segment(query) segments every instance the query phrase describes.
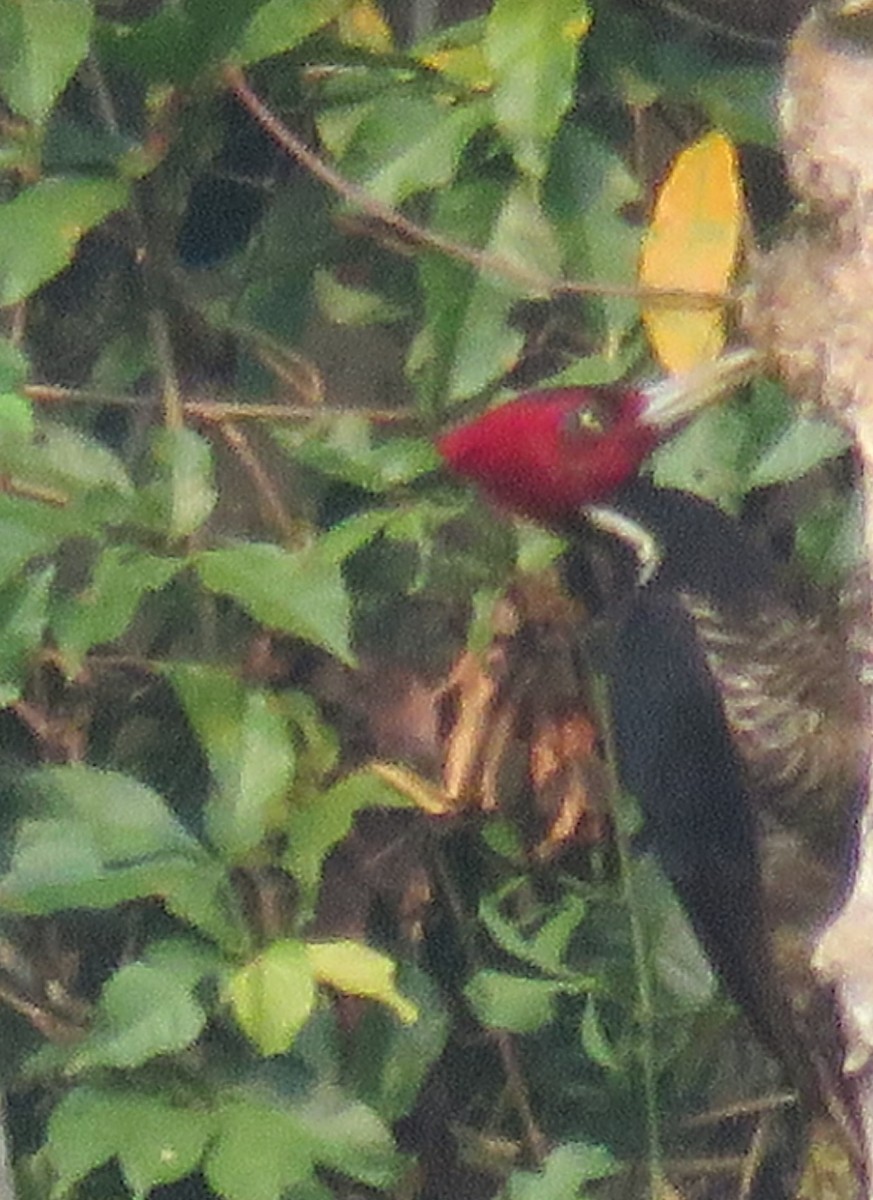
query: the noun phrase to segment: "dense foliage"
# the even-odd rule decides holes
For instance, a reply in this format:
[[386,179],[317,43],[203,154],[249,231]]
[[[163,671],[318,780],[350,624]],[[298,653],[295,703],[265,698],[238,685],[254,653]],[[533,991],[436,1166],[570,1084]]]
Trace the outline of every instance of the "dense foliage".
[[[8,1140],[22,1197],[195,1191],[240,1200],[312,1200],[369,1195],[559,1200],[613,1176],[626,1196],[631,1172],[678,1154],[677,1120],[767,1082],[725,1035],[731,1016],[655,864],[632,853],[633,801],[614,796],[603,820],[584,822],[588,793],[543,817],[487,792],[488,764],[506,745],[479,742],[487,680],[476,665],[492,642],[499,595],[554,559],[553,540],[507,523],[437,474],[431,434],[471,406],[533,382],[600,383],[655,369],[641,329],[636,270],[653,190],[676,152],[713,128],[739,146],[759,237],[785,215],[771,112],[777,77],[768,55],[619,0],[503,0],[449,28],[393,28],[370,0],[0,0],[2,201],[0,205],[0,684],[5,835],[0,892],[0,993]],[[657,476],[738,509],[750,488],[791,479],[840,451],[839,438],[793,416],[776,385],[760,383],[740,402],[706,415],[658,457]],[[797,516],[799,548],[827,584],[843,552],[844,499],[829,484]],[[459,769],[482,752],[478,777]],[[687,288],[710,290],[689,267]]]

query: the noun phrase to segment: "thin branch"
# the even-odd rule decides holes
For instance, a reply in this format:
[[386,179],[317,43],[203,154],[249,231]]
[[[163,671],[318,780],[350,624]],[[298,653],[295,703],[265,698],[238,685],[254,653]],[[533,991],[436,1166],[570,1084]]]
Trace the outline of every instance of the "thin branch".
[[636,980],[636,1015],[639,1032],[639,1059],[641,1071],[641,1089],[647,1123],[649,1194],[652,1200],[662,1194],[664,1174],[657,1073],[655,1067],[655,1001],[647,938],[642,919],[640,899],[634,884],[633,856],[629,837],[620,807],[622,800],[617,756],[606,688],[603,678],[595,677],[595,709],[603,736],[608,785],[607,790],[610,805],[621,887],[629,925]]
[[74,1022],[71,1017],[57,1013],[25,996],[15,988],[0,979],[0,1002],[23,1017],[46,1039],[57,1044],[69,1044],[82,1036],[86,1029],[85,1025]]
[[767,1140],[772,1122],[772,1114],[764,1114],[760,1118],[755,1128],[746,1156],[739,1183],[738,1200],[749,1200],[757,1177],[760,1171],[764,1159]]
[[[210,423],[257,421],[294,422],[326,418],[363,417],[376,424],[397,424],[418,422],[421,418],[413,412],[400,409],[373,409],[361,406],[316,406],[285,403],[281,400],[255,404],[201,400],[183,400],[181,405],[184,416]],[[139,397],[73,388],[50,384],[31,384],[23,387],[23,394],[37,404],[87,404],[140,411],[155,404],[154,397]]]
[[728,1121],[754,1116],[794,1106],[797,1102],[797,1096],[791,1092],[778,1092],[771,1095],[736,1102],[690,1116],[682,1121],[682,1126],[686,1128],[704,1127]]
[[218,427],[225,441],[251,480],[263,519],[273,527],[284,544],[292,547],[301,545],[303,525],[292,518],[286,510],[275,484],[246,437],[234,424],[224,423]]
[[514,1107],[521,1122],[525,1141],[534,1164],[538,1167],[542,1165],[548,1152],[548,1141],[540,1129],[534,1115],[526,1082],[520,1067],[515,1042],[509,1033],[502,1031],[495,1031],[494,1036],[500,1055],[507,1083],[507,1088]]
[[417,423],[421,419],[417,414],[402,410],[382,409],[348,406],[341,407],[327,406],[316,408],[303,405],[287,405],[280,403],[254,404],[244,404],[204,401],[185,401],[182,408],[186,415],[214,424],[251,420],[258,421],[309,421],[320,418],[339,418],[351,416],[363,417],[376,424]]
[[348,203],[392,230],[406,240],[472,266],[478,271],[511,281],[531,292],[552,297],[564,294],[627,298],[681,308],[704,308],[723,307],[733,299],[726,294],[616,284],[559,280],[506,258],[450,239],[411,220],[395,208],[379,200],[364,188],[345,177],[316,153],[281,121],[249,86],[241,70],[233,66],[224,68],[223,76],[229,89],[258,123],[287,154]]
[[149,323],[150,338],[156,359],[161,380],[161,390],[165,424],[168,429],[175,430],[183,429],[184,423],[184,406],[173,354],[168,322],[165,313],[157,307],[153,307],[149,315]]
[[[531,1158],[538,1165],[542,1163],[548,1150],[548,1143],[537,1122],[530,1102],[528,1088],[519,1064],[513,1040],[504,1032],[495,1031],[493,1035],[498,1049],[506,1080],[508,1096],[517,1114]],[[434,872],[441,894],[446,902],[457,931],[463,957],[471,974],[481,966],[462,900],[458,893],[454,880],[442,853],[438,849],[433,858]]]
[[[149,338],[160,374],[165,425],[169,429],[178,430],[184,426],[181,393],[173,355],[167,315],[156,299],[155,273],[152,261],[153,254],[147,221],[135,190],[132,190],[128,208],[137,238],[144,250],[141,266],[149,312],[147,319]],[[119,134],[119,124],[113,99],[96,56],[92,53],[88,56],[82,68],[95,97],[101,119],[106,127],[114,134]]]
[[55,489],[32,483],[8,476],[0,476],[0,493],[31,500],[57,507],[63,508],[70,503],[70,498],[67,494]]

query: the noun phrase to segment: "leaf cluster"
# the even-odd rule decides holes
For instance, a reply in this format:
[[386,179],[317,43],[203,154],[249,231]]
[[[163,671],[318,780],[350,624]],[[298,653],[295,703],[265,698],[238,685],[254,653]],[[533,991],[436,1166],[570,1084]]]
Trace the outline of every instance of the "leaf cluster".
[[[0,356],[0,764],[5,839],[0,874],[0,977],[12,1159],[22,1196],[182,1195],[190,1187],[231,1200],[312,1200],[369,1195],[555,1200],[628,1180],[634,1163],[660,1170],[659,1120],[704,1103],[724,1076],[688,1048],[720,1038],[726,1013],[680,911],[652,863],[594,847],[584,864],[532,865],[514,820],[455,811],[439,781],[442,679],[465,645],[488,645],[494,601],[514,572],[554,558],[555,545],[500,521],[439,475],[430,436],[464,409],[534,381],[584,387],[652,370],[634,290],[653,188],[674,153],[709,125],[768,154],[773,66],[691,39],[677,47],[657,37],[659,18],[616,0],[499,0],[455,25],[405,37],[373,0],[0,0],[0,300],[7,318]],[[757,384],[750,398],[703,417],[657,457],[655,476],[737,509],[750,488],[789,481],[841,454],[840,439],[794,417],[776,385]],[[836,489],[807,519],[805,545],[828,583],[844,550],[845,500]],[[421,782],[373,769],[374,759],[405,759]]]

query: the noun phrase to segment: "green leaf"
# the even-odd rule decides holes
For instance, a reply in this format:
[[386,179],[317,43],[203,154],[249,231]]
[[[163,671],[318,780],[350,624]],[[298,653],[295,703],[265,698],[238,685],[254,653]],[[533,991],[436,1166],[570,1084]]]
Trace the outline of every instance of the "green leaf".
[[37,428],[35,440],[29,442],[17,437],[0,443],[0,469],[26,486],[58,493],[53,504],[42,506],[47,519],[56,524],[67,525],[69,532],[83,532],[86,526],[82,518],[69,511],[72,500],[87,502],[92,495],[103,491],[111,493],[112,514],[117,521],[124,517],[119,502],[133,492],[130,480],[118,457],[105,446],[76,429],[51,422],[42,422]]
[[351,556],[385,530],[388,524],[396,514],[396,509],[370,509],[358,513],[338,523],[321,535],[319,542],[319,551],[330,561],[339,566]]
[[294,1107],[294,1113],[298,1128],[309,1136],[315,1157],[320,1164],[376,1189],[388,1189],[397,1179],[405,1164],[403,1159],[397,1152],[389,1129],[371,1108],[348,1097],[337,1088],[326,1084],[316,1088],[305,1102]]
[[67,513],[63,510],[17,497],[0,494],[0,585],[14,576],[34,557],[51,553],[76,527],[76,522],[67,519]]
[[179,1052],[195,1042],[206,1025],[206,1013],[193,995],[191,982],[180,975],[173,962],[160,965],[136,962],[120,967],[104,986],[97,1007],[94,1023],[85,1040],[78,1045],[67,1067],[69,1074],[100,1067],[134,1068],[160,1055]]
[[584,1183],[608,1178],[618,1172],[620,1166],[604,1146],[585,1143],[563,1143],[550,1152],[539,1171],[514,1171],[508,1181],[507,1192],[508,1200],[569,1200],[580,1195],[579,1190]]
[[573,98],[579,43],[587,31],[590,21],[590,12],[584,0],[495,0],[487,20],[484,44],[485,54],[494,76],[494,105],[498,126],[510,142],[515,159],[522,171],[540,179],[545,173],[551,141]]
[[406,313],[401,307],[376,291],[343,283],[333,272],[320,270],[315,273],[313,282],[315,298],[319,308],[327,320],[334,324],[352,327],[364,327],[376,324],[392,324],[405,319]]
[[54,576],[54,566],[48,566],[30,576],[6,585],[0,592],[0,707],[18,700],[25,681],[30,659],[41,646],[47,622],[50,589]]
[[438,197],[433,224],[440,234],[480,246],[523,273],[526,281],[515,283],[502,276],[487,276],[441,256],[431,255],[423,260],[420,272],[425,295],[425,324],[413,348],[409,370],[424,378],[426,394],[435,401],[446,395],[455,401],[475,394],[514,365],[524,336],[508,324],[509,312],[520,297],[537,293],[536,284],[527,282],[527,276],[542,280],[558,278],[559,260],[551,232],[528,187],[522,182],[508,189],[481,181],[452,187]]
[[30,364],[25,354],[19,345],[7,338],[0,337],[0,391],[9,392],[16,391],[26,384],[30,375]]
[[[329,436],[309,439],[293,451],[294,460],[330,476],[375,493],[387,492],[440,467],[440,460],[431,442],[422,438],[395,437],[386,442],[372,444],[370,424],[362,418],[354,417],[333,423]],[[363,513],[358,518],[373,519],[371,514]],[[383,521],[391,514],[383,514]]]
[[344,172],[365,185],[369,194],[386,203],[398,206],[417,193],[447,186],[454,177],[463,150],[472,137],[489,122],[490,108],[484,98],[451,107],[432,97],[389,91],[361,107],[361,117],[341,159]]
[[220,974],[226,967],[225,958],[214,948],[192,937],[178,936],[163,938],[150,944],[142,953],[141,960],[149,967],[165,973],[170,973],[178,983],[192,992],[207,976]]
[[[625,207],[641,199],[641,189],[622,156],[587,127],[567,121],[554,140],[548,174],[544,184],[544,203],[560,241],[565,269],[571,277],[627,286],[636,284],[641,240],[640,229],[624,218]],[[550,386],[581,386],[611,382],[623,376],[630,364],[624,360],[628,350],[622,339],[639,317],[639,305],[633,298],[605,297],[598,300],[590,299],[587,305],[600,312],[605,326],[602,353],[589,360],[573,363],[559,380],[550,380]]]
[[401,1022],[409,1024],[418,1019],[418,1007],[396,989],[396,963],[387,956],[362,943],[351,940],[339,939],[327,942],[307,942],[306,949],[312,971],[318,983],[329,986],[341,992],[377,1001],[392,1010]]
[[339,756],[339,743],[335,731],[325,722],[314,698],[303,691],[283,691],[279,699],[282,709],[290,723],[294,726],[304,746],[299,755],[299,774],[318,780],[335,769]]
[[336,18],[348,5],[349,0],[269,0],[258,11],[252,19],[239,46],[239,59],[244,66],[292,49],[306,38]]
[[235,1018],[245,1033],[263,1055],[270,1056],[285,1053],[312,1012],[316,994],[313,972],[306,946],[296,940],[281,940],[273,943],[252,961],[236,971],[228,983],[226,993]]
[[431,1067],[444,1049],[449,1031],[449,1019],[438,988],[426,974],[415,966],[403,965],[398,970],[398,982],[402,993],[414,1002],[418,1010],[418,1019],[410,1023],[399,1022],[382,1007],[370,1006],[362,1016],[349,1051],[349,1066],[355,1081],[355,1094],[374,1107],[384,1121],[394,1122],[409,1112]]
[[27,120],[40,123],[46,118],[88,50],[93,15],[90,0],[0,0],[0,90],[12,109]]
[[743,491],[744,482],[740,466],[740,460],[746,434],[746,427],[743,417],[735,408],[720,406],[705,411],[684,430],[653,454],[653,477],[658,486],[678,488],[693,493],[722,506],[728,511],[735,510]]
[[152,16],[133,22],[101,22],[97,28],[102,61],[109,63],[118,71],[151,83],[171,82],[187,88],[206,70],[224,60],[239,41],[253,12],[260,7],[261,0],[221,0],[220,5],[211,0],[179,0],[179,4],[159,5]]
[[[519,333],[506,322],[511,308],[519,297],[539,294],[540,288],[533,283],[512,284],[482,275],[471,288],[465,319],[456,342],[449,384],[449,397],[453,400],[463,399],[477,393],[515,362]],[[523,182],[514,186],[505,194],[487,244],[488,253],[514,269],[555,282],[560,276],[560,257],[551,227],[545,218],[531,188]],[[490,362],[486,356],[490,346],[492,350]]]
[[554,566],[566,549],[565,540],[548,530],[527,523],[518,527],[517,534],[517,567],[520,572],[530,574],[540,573]]
[[207,1182],[214,1192],[228,1200],[281,1200],[291,1189],[312,1179],[315,1167],[314,1148],[307,1131],[301,1129],[292,1112],[266,1100],[241,1094],[228,1096],[220,1105],[216,1114],[217,1133],[207,1153],[203,1169]]
[[319,551],[318,545],[302,551],[287,551],[271,544],[253,543],[228,549],[205,552],[194,557],[194,564],[207,590],[232,596],[252,617],[266,626],[292,634],[322,647],[350,665],[354,662],[350,642],[350,602],[339,567]]
[[774,97],[778,93],[779,81],[774,66],[735,67],[726,70],[710,69],[698,73],[690,82],[689,92],[706,114],[711,125],[726,132],[735,143],[755,143],[776,149],[777,143]]
[[237,956],[248,952],[251,940],[245,915],[242,911],[238,894],[226,869],[220,862],[202,856],[178,864],[165,889],[159,892],[168,911],[194,927],[221,947],[228,956]]
[[19,827],[9,872],[0,880],[0,904],[13,911],[41,913],[68,907],[108,907],[137,897],[162,896],[169,908],[206,927],[211,935],[237,941],[221,877],[196,840],[187,834],[156,792],[127,776],[80,765],[41,768],[24,774],[15,786],[38,816],[25,819]]
[[609,1071],[618,1070],[620,1063],[609,1041],[602,1024],[595,1000],[592,996],[587,996],[580,1029],[581,1040],[584,1050],[593,1063]]
[[242,858],[259,845],[270,830],[276,828],[284,814],[294,769],[294,750],[285,716],[268,693],[245,687],[233,673],[210,665],[176,663],[164,672],[174,687],[207,756],[219,792],[208,804],[206,820],[211,841],[232,861]]
[[0,307],[19,303],[68,265],[82,236],[100,223],[111,213],[125,206],[128,200],[128,185],[116,180],[104,179],[46,179],[36,183],[0,208]]
[[114,641],[124,633],[137,610],[145,592],[161,590],[184,565],[180,560],[148,554],[131,545],[107,547],[100,553],[87,588],[77,596],[63,604],[52,622],[52,629],[67,672],[71,677],[78,673],[88,651],[94,646]]
[[[667,900],[661,899],[662,919],[653,941],[653,966],[659,981],[674,1000],[678,1000],[692,1010],[700,1010],[712,1002],[717,993],[717,986],[712,968],[683,910],[673,894]],[[656,907],[651,904],[647,910],[650,914]]]
[[186,428],[175,430],[164,428],[155,434],[152,445],[155,474],[155,480],[142,489],[138,497],[138,509],[132,514],[133,519],[161,533],[170,541],[177,541],[197,531],[209,517],[217,500],[214,478],[212,451],[209,442],[194,431]]
[[161,853],[186,853],[199,848],[199,844],[186,832],[159,795],[150,788],[129,776],[78,764],[38,768],[23,775],[21,785],[24,795],[43,817],[73,820],[94,834],[94,843],[106,862],[134,861]]
[[769,448],[752,470],[748,482],[751,487],[768,486],[778,483],[785,483],[799,478],[819,465],[846,452],[850,445],[850,439],[844,431],[835,425],[819,419],[798,416],[774,445]]
[[560,981],[527,978],[489,969],[477,971],[464,990],[464,994],[479,1021],[487,1027],[518,1033],[533,1032],[552,1020],[554,1013],[554,1003],[559,994],[575,990],[572,986]]
[[363,809],[374,807],[412,807],[411,801],[372,772],[363,770],[346,777],[325,792],[294,805],[288,818],[288,847],[285,858],[286,869],[292,874],[308,899],[312,899],[320,881],[322,864],[329,852],[350,833],[355,814]]
[[74,1089],[61,1099],[50,1116],[47,1143],[49,1157],[56,1173],[54,1194],[62,1196],[94,1170],[113,1158],[119,1159],[126,1182],[135,1195],[143,1195],[152,1188],[184,1178],[196,1168],[204,1152],[214,1124],[212,1114],[202,1108],[186,1108],[172,1102],[169,1096],[117,1088],[82,1086]]
[[33,407],[28,399],[14,392],[0,392],[0,439],[5,442],[12,440],[28,443],[32,440],[35,430]]
[[523,878],[512,881],[495,894],[484,896],[479,905],[479,916],[485,928],[505,952],[549,974],[580,981],[581,977],[569,971],[564,959],[570,939],[586,916],[586,905],[584,899],[568,891],[553,911],[530,933],[523,932],[518,923],[505,917],[500,907],[520,887],[525,888],[528,882]]
[[198,868],[194,861],[167,856],[148,862],[128,862],[107,864],[91,831],[73,820],[49,819],[38,821],[23,821],[18,830],[10,871],[0,880],[0,905],[10,911],[37,915],[69,908],[108,908],[130,900],[152,896],[166,896],[178,886],[179,881]]
[[283,1196],[312,1196],[310,1188],[316,1163],[375,1188],[387,1188],[395,1181],[404,1163],[385,1124],[365,1105],[349,1100],[339,1089],[323,1085],[314,1090],[305,1102],[285,1107],[277,1100],[269,1101],[237,1091],[222,1099],[216,1112],[218,1131],[204,1163],[204,1175],[212,1189],[228,1200],[279,1200]]

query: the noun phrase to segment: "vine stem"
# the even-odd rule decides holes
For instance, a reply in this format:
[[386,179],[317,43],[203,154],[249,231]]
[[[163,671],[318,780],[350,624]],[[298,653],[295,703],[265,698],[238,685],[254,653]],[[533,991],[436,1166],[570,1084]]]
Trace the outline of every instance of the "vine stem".
[[249,86],[242,71],[236,66],[226,66],[222,74],[226,85],[239,102],[283,151],[350,205],[379,222],[410,243],[438,252],[456,261],[464,262],[479,271],[513,282],[532,294],[550,297],[561,295],[587,295],[632,299],[678,308],[717,308],[733,302],[733,297],[727,294],[596,282],[559,280],[506,258],[448,238],[415,222],[394,207],[379,200],[358,184],[346,178],[287,127]]
[[634,881],[633,858],[624,810],[625,806],[620,785],[611,719],[607,685],[602,676],[593,676],[592,683],[594,704],[603,738],[608,779],[608,787],[623,899],[628,917],[637,987],[636,1008],[640,1036],[639,1051],[646,1122],[650,1197],[655,1200],[664,1194],[664,1168],[660,1129],[657,1076],[655,1065],[655,1007],[646,935]]
[[[495,1041],[506,1081],[507,1094],[514,1108],[523,1132],[527,1150],[534,1164],[541,1167],[547,1154],[548,1142],[537,1122],[530,1099],[528,1088],[519,1062],[514,1038],[504,1031],[494,1031],[492,1035]],[[462,900],[458,894],[454,880],[442,853],[435,854],[435,876],[457,930],[463,956],[469,971],[477,970],[481,965]]]
[[[175,364],[167,315],[158,299],[160,289],[156,285],[157,273],[154,266],[155,248],[152,244],[151,231],[136,189],[132,187],[128,208],[131,222],[141,253],[141,275],[148,308],[147,319],[148,335],[161,383],[165,426],[171,430],[179,430],[185,425],[181,391]],[[96,56],[92,52],[85,60],[82,70],[96,102],[97,109],[106,128],[115,135],[119,134],[120,128],[114,100]]]
[[[289,422],[358,416],[377,424],[414,424],[420,421],[419,416],[410,410],[396,409],[373,409],[361,406],[350,406],[286,404],[280,400],[263,403],[242,403],[205,400],[182,400],[182,411],[185,416],[211,424],[266,421]],[[22,393],[37,404],[87,404],[141,410],[155,403],[152,398],[72,388],[46,383],[26,384]]]

